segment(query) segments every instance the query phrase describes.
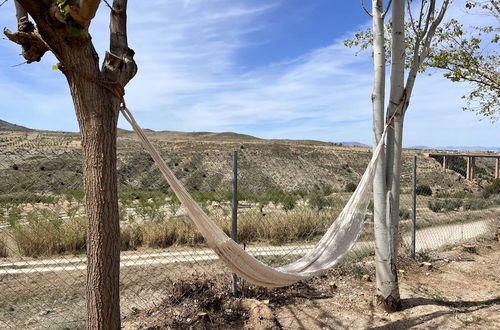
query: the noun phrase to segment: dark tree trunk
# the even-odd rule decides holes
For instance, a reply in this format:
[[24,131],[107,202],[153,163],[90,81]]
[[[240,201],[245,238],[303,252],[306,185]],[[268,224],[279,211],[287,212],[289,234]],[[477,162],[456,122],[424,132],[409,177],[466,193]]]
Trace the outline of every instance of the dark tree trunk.
[[[86,292],[87,312],[87,329],[120,329],[119,281],[120,235],[117,190],[116,152],[116,141],[117,123],[120,100],[110,89],[111,87],[104,84],[98,79],[100,75],[97,59],[92,53],[94,49],[90,47],[83,51],[78,58],[74,58],[61,69],[67,76],[81,133],[84,186],[86,201],[86,212],[88,216],[87,237],[87,288]],[[79,71],[73,71],[71,67],[78,67]]]
[[[120,329],[119,279],[120,236],[117,190],[116,155],[116,139],[118,114],[124,91],[124,87],[137,71],[137,67],[133,59],[134,52],[128,47],[126,25],[127,0],[113,0],[110,18],[110,53],[106,53],[103,66],[99,70],[99,59],[88,33],[88,27],[99,5],[100,0],[72,1],[69,13],[61,12],[57,2],[46,0],[17,0],[16,7],[19,29],[15,34],[5,28],[4,32],[10,40],[22,46],[23,56],[29,63],[40,60],[46,51],[52,51],[60,62],[58,67],[66,76],[70,89],[81,133],[86,211],[88,216],[87,239],[87,328],[92,329]],[[30,22],[26,12],[35,20],[36,27]],[[69,29],[68,22],[74,28]]]
[[88,265],[87,270],[87,291],[88,329],[119,329],[120,323],[119,288],[120,232],[118,211],[116,161],[116,129],[117,115],[110,104],[109,98],[96,103],[97,109],[102,110],[99,116],[81,124],[83,156],[84,186],[86,196],[86,206],[88,217],[87,248]]

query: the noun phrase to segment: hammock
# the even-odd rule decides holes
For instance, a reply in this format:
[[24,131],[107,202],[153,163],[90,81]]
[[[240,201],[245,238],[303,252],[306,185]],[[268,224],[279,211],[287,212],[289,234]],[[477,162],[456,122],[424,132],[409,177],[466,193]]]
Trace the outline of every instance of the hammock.
[[371,194],[371,188],[377,160],[383,149],[383,144],[386,128],[379,143],[376,148],[366,170],[357,187],[342,211],[315,247],[308,253],[298,260],[282,267],[274,268],[264,264],[248,253],[239,245],[225,234],[204,212],[201,208],[191,197],[185,188],[168,167],[127,108],[123,107],[121,111],[125,118],[131,125],[139,137],[144,147],[158,166],[174,193],[187,210],[188,214],[208,244],[226,264],[233,271],[241,277],[253,284],[265,287],[280,287],[289,285],[316,275],[334,266],[346,255],[353,246],[361,231]]

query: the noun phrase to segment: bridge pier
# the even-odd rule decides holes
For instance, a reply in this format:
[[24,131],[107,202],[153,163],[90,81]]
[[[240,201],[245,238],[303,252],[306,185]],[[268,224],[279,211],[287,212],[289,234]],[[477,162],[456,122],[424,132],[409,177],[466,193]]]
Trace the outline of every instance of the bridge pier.
[[500,178],[500,153],[493,153],[489,152],[485,153],[453,152],[438,152],[427,154],[428,157],[432,157],[439,162],[442,158],[442,163],[438,163],[438,164],[442,165],[443,169],[447,169],[450,167],[452,158],[455,157],[460,157],[465,158],[466,162],[466,167],[465,176],[467,180],[473,180],[475,175],[475,158],[491,158],[496,160],[495,170],[492,176],[496,179]]
[[474,176],[474,171],[475,157],[469,156],[467,158],[466,178],[466,179],[471,180],[473,180]]
[[445,155],[443,155],[443,169],[447,169],[448,168],[449,158]]
[[500,178],[500,157],[498,157],[496,158],[495,175],[495,179],[496,179]]

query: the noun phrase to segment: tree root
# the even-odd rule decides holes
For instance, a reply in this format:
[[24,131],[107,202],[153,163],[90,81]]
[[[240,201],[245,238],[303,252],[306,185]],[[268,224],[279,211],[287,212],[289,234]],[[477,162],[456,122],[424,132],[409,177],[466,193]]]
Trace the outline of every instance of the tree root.
[[254,299],[238,299],[231,302],[229,308],[236,309],[244,310],[248,312],[249,319],[245,325],[245,328],[249,329],[260,330],[271,330],[280,329],[279,323],[271,310],[264,302]]
[[397,299],[392,296],[390,296],[384,299],[381,295],[377,295],[376,298],[376,303],[377,307],[386,312],[391,313],[402,310],[401,300]]

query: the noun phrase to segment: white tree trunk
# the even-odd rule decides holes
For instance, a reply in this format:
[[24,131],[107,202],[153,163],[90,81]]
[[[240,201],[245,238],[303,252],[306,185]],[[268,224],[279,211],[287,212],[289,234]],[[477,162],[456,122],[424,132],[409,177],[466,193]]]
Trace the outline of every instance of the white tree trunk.
[[[408,107],[411,94],[419,68],[429,52],[429,48],[436,29],[442,20],[449,4],[450,0],[444,0],[436,17],[435,14],[436,0],[429,1],[422,0],[421,5],[423,9],[427,6],[427,14],[423,15],[426,11],[422,10],[417,25],[422,28],[418,32],[413,50],[413,61],[405,84],[405,0],[394,0],[392,4],[391,65],[390,97],[387,109],[387,122],[391,124],[387,134],[387,145],[385,157],[377,163],[377,168],[374,180],[374,220],[376,248],[377,300],[386,311],[394,311],[399,309],[401,305],[399,293],[396,262],[398,253],[399,225],[400,179],[404,115]],[[372,0],[374,75],[374,86],[372,98],[373,106],[373,117],[374,143],[378,142],[383,128],[384,84],[385,73],[383,51],[384,40],[383,33],[383,8],[382,0]]]
[[[376,266],[376,279],[377,297],[382,297],[382,300],[390,296],[394,289],[395,280],[391,270],[390,254],[391,252],[388,227],[386,221],[386,186],[385,163],[385,153],[383,153],[377,162],[373,185],[374,219],[375,250]],[[384,46],[385,42],[384,33],[383,0],[372,0],[373,34],[373,48],[374,76],[372,98],[373,120],[374,148],[379,142],[384,128],[385,70],[385,51]]]
[[404,30],[405,0],[394,0],[392,4],[392,34],[390,96],[387,111],[388,120],[393,120],[387,134],[386,165],[385,171],[387,196],[391,195],[391,198],[387,198],[386,213],[385,221],[387,228],[388,234],[385,248],[389,250],[389,257],[388,264],[384,264],[384,268],[388,273],[385,278],[381,281],[381,286],[377,287],[378,301],[386,311],[394,311],[399,309],[401,304],[400,300],[396,265],[399,227],[399,206],[400,184],[399,178],[400,174],[402,142],[403,116],[401,110],[401,101],[404,100],[404,77],[405,53]]

